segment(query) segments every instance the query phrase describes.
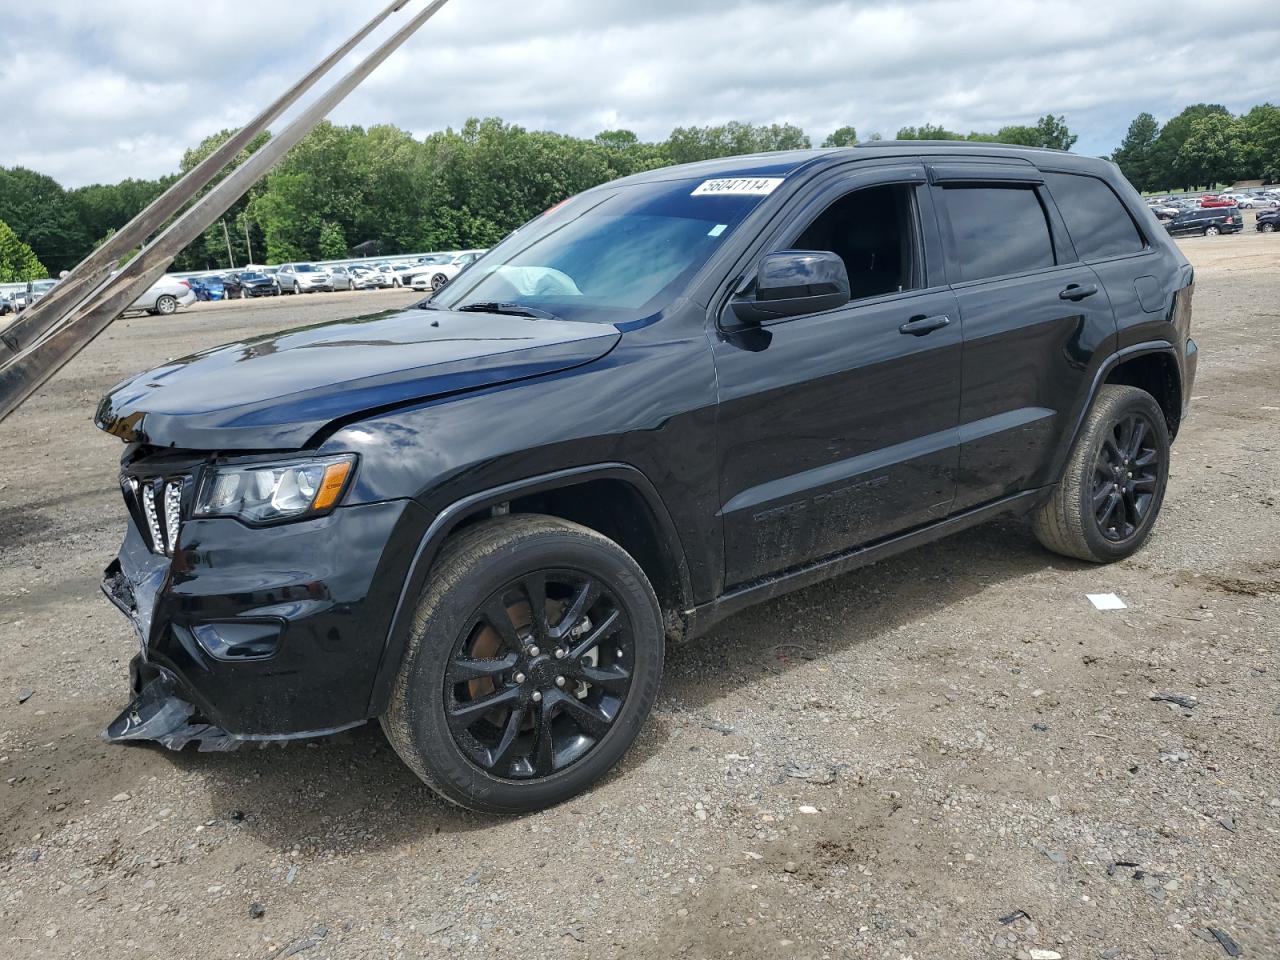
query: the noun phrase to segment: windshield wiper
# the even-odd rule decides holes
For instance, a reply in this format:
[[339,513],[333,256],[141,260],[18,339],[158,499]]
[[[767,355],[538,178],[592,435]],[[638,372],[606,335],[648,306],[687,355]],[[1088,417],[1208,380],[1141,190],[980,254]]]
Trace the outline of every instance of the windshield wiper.
[[552,320],[561,319],[554,314],[544,310],[515,303],[507,302],[477,302],[454,308],[459,312],[477,312],[516,316],[522,316],[539,319]]

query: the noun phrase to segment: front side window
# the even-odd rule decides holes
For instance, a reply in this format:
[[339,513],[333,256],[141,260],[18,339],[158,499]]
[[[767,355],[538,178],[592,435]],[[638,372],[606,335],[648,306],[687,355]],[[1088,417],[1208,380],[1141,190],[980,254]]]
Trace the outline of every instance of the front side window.
[[830,205],[788,245],[792,249],[833,252],[844,261],[850,282],[851,299],[857,300],[899,292],[917,287],[916,250],[912,187],[903,183],[862,188],[845,195]]
[[1055,262],[1054,248],[1046,214],[1036,191],[1030,187],[1015,186],[945,187],[942,193],[951,225],[960,272],[960,282],[1022,273],[1053,266]]
[[1077,253],[1081,259],[1088,260],[1127,255],[1142,252],[1147,245],[1124,205],[1106,183],[1092,176],[1056,173],[1045,173],[1045,180],[1062,216]]
[[538,308],[565,319],[617,323],[645,318],[663,310],[726,241],[746,216],[764,199],[765,193],[708,192],[700,178],[618,185],[590,193],[552,209],[515,232],[433,297],[433,302],[450,310],[488,303],[509,303]]

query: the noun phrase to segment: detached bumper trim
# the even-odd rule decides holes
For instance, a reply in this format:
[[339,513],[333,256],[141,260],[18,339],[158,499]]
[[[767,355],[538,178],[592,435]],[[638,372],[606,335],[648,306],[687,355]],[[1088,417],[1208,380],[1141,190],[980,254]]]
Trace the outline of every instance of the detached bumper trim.
[[227,752],[236,750],[243,742],[213,724],[192,722],[196,707],[177,696],[178,685],[174,677],[162,668],[155,668],[158,672],[140,691],[129,705],[102,733],[103,740],[114,743],[153,741],[177,752],[193,742],[198,742],[200,752]]

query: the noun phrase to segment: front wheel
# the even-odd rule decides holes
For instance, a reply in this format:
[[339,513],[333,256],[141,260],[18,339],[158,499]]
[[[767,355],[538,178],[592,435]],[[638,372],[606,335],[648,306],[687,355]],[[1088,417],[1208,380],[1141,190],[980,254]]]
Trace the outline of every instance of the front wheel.
[[636,738],[657,696],[664,651],[664,633],[657,598],[639,564],[616,543],[585,527],[552,517],[528,515],[487,520],[467,529],[445,545],[417,606],[406,651],[382,725],[398,754],[425,783],[453,803],[482,812],[512,814],[544,809],[577,795],[610,771]]
[[1266,223],[1261,226],[1261,232],[1266,233],[1270,233],[1276,231],[1276,226],[1271,223]]
[[1040,542],[1048,549],[1067,556],[1099,563],[1121,560],[1139,550],[1149,535],[1161,507],[1169,474],[1170,433],[1163,412],[1151,394],[1132,386],[1104,385],[1084,421],[1061,478],[1051,498],[1033,516],[1033,528]]
[[435,274],[431,280],[431,289],[434,291],[438,291],[445,286],[449,279],[443,274]]

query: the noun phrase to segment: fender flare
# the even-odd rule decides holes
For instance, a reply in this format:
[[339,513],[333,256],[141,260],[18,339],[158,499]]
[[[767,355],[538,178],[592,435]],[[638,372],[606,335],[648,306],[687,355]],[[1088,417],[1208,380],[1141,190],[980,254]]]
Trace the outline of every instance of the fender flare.
[[1183,388],[1181,366],[1178,362],[1178,354],[1173,344],[1165,340],[1153,340],[1134,344],[1116,351],[1103,360],[1096,372],[1085,402],[1082,406],[1070,431],[1064,434],[1064,440],[1056,454],[1054,477],[1060,476],[1066,460],[1075,444],[1085,420],[1109,374],[1121,363],[1139,356],[1155,354],[1165,354],[1173,357],[1180,395]]
[[620,461],[580,466],[531,477],[477,492],[453,502],[436,514],[419,543],[400,591],[382,649],[366,715],[373,719],[385,712],[394,680],[399,669],[412,621],[417,598],[444,542],[463,520],[476,512],[519,498],[592,480],[611,479],[626,483],[642,496],[657,520],[660,534],[676,568],[681,611],[693,607],[692,589],[686,556],[676,527],[657,489],[643,472]]

